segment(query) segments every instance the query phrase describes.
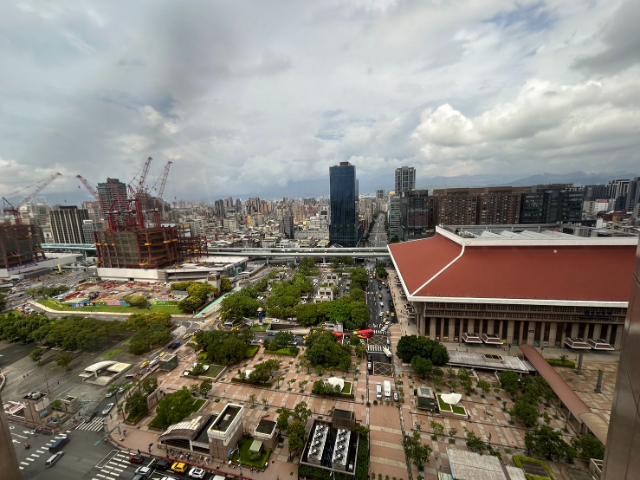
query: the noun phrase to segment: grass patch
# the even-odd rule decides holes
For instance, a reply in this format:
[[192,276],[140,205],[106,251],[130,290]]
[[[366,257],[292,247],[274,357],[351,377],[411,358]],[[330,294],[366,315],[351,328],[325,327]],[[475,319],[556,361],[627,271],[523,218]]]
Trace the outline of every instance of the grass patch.
[[102,355],[101,354],[101,358],[107,359],[111,359],[112,358],[118,354],[122,352],[122,349],[116,348],[114,348],[109,350]]
[[37,300],[37,303],[57,311],[82,312],[123,313],[160,313],[179,314],[181,313],[177,305],[151,305],[149,309],[129,306],[107,306],[81,307],[75,308],[68,304],[64,304],[49,298]]
[[455,406],[452,407],[451,405],[447,404],[442,400],[440,395],[437,395],[438,402],[440,410],[447,411],[453,411],[453,413],[461,415],[466,415],[466,411],[463,407]]
[[132,338],[133,337],[129,337],[127,340],[122,343],[122,345],[130,346],[129,345],[131,344]]
[[345,382],[341,393],[344,394],[350,394],[351,392],[352,386],[351,382]]
[[[522,462],[534,463],[539,465],[543,467],[549,479],[554,480],[554,478],[546,462],[542,460],[521,456],[514,455],[512,458],[514,465],[519,468],[523,468]],[[542,477],[530,474],[525,473],[525,478],[528,480],[547,480],[547,477]]]
[[268,451],[255,454],[248,452],[254,440],[252,437],[243,437],[239,442],[239,450],[232,455],[231,461],[237,463],[240,458],[243,466],[258,468],[264,468],[269,459],[272,452],[271,448],[266,450]]
[[282,349],[274,350],[266,350],[265,353],[280,355],[291,356],[295,357],[299,354],[299,349],[296,347],[287,347]]
[[265,332],[270,325],[272,324],[268,323],[263,323],[263,325],[261,325],[258,323],[259,324],[254,324],[251,328],[252,331],[257,332]]
[[254,383],[250,382],[246,379],[241,379],[237,377],[234,377],[230,379],[233,382],[259,386],[270,388],[273,384],[271,382],[259,383]]
[[[205,399],[199,399],[194,401],[191,407],[190,411],[185,417],[190,415],[198,411],[206,401]],[[149,423],[150,427],[161,429],[163,430],[169,427],[171,425],[167,425],[160,421],[157,416]]]
[[258,345],[248,346],[245,352],[245,358],[251,358],[255,356],[259,350],[260,346]]
[[201,375],[202,376],[211,378],[215,378],[224,368],[223,366],[215,365],[210,365],[208,370]]
[[546,359],[547,363],[548,363],[553,366],[575,368],[575,364],[573,361],[556,359]]

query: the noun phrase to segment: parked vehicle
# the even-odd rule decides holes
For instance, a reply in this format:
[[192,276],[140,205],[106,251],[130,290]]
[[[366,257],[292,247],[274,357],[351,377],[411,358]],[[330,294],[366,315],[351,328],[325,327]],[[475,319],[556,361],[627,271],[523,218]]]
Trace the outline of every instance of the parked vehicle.
[[382,386],[380,382],[376,383],[376,397],[377,399],[381,399],[382,397]]
[[102,412],[103,415],[107,415],[111,410],[114,406],[116,404],[112,403],[110,403],[106,405]]

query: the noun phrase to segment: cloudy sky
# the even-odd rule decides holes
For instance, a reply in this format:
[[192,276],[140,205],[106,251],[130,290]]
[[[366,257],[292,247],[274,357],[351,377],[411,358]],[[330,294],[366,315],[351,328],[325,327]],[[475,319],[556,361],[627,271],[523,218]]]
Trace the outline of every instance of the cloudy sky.
[[7,195],[59,171],[64,175],[47,189],[52,193],[78,191],[77,173],[95,183],[111,176],[130,181],[148,156],[154,156],[151,185],[168,159],[174,161],[165,198],[201,199],[282,187],[283,196],[292,181],[327,182],[328,167],[346,159],[357,166],[359,178],[391,175],[397,166],[414,165],[420,177],[489,173],[515,174],[636,171],[640,162],[640,30],[636,24],[640,14],[639,0],[541,1],[472,0],[226,1],[123,1],[93,2],[74,0],[49,2],[4,0],[0,5],[0,195]]

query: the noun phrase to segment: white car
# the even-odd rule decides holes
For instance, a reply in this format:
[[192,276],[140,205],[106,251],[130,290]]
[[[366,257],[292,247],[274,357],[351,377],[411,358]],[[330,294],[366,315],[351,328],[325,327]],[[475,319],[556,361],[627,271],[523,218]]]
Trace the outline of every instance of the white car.
[[114,406],[114,403],[110,403],[106,405],[102,412],[103,415],[107,415],[111,410]]
[[153,470],[150,468],[146,466],[143,466],[136,469],[135,472],[136,475],[147,476],[151,475],[151,474]]
[[194,467],[189,470],[188,475],[189,477],[199,479],[204,479],[206,473],[203,469]]

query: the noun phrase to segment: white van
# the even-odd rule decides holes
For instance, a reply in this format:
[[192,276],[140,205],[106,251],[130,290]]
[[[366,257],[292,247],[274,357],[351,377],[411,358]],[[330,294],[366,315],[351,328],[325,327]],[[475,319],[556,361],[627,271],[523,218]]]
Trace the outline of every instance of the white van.
[[54,465],[61,457],[64,453],[63,451],[59,451],[53,455],[46,461],[45,466],[48,468]]
[[382,386],[380,382],[376,383],[376,397],[379,399],[383,398],[382,397]]

